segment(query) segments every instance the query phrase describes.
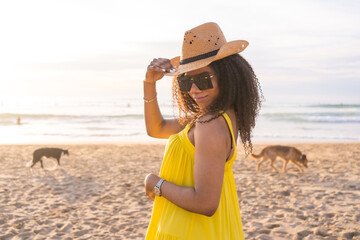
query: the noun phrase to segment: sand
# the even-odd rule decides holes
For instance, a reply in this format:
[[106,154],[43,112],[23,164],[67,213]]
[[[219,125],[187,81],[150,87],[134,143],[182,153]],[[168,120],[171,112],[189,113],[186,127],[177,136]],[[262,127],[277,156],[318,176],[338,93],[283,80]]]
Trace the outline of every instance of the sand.
[[[143,179],[147,173],[159,171],[165,144],[91,144],[55,145],[69,150],[71,155],[62,158],[63,171],[51,160],[44,161],[46,172],[42,171],[39,164],[35,166],[33,174],[25,165],[32,157],[32,152],[37,148],[46,145],[0,145],[0,239],[144,239],[152,208],[152,201],[145,196],[143,188]],[[293,143],[288,145],[297,147],[307,155],[309,160],[309,167],[302,175],[292,163],[288,164],[288,173],[273,172],[268,164],[264,162],[259,173],[255,171],[256,161],[245,157],[241,146],[239,146],[238,157],[233,167],[246,239],[360,239],[360,143]],[[266,144],[254,144],[254,152],[257,153]],[[278,160],[276,166],[280,170],[283,162]]]

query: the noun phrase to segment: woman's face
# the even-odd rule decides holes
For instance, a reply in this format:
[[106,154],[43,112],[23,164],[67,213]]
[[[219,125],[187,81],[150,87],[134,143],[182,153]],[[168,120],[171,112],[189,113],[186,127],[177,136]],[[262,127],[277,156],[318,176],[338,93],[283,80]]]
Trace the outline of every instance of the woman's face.
[[188,72],[184,75],[188,76],[192,76],[207,72],[212,76],[211,81],[213,86],[214,87],[209,89],[203,90],[201,90],[193,83],[189,92],[189,94],[194,100],[202,110],[203,110],[212,105],[218,97],[219,96],[218,79],[216,75],[215,76],[215,71],[209,66],[208,66],[192,71]]

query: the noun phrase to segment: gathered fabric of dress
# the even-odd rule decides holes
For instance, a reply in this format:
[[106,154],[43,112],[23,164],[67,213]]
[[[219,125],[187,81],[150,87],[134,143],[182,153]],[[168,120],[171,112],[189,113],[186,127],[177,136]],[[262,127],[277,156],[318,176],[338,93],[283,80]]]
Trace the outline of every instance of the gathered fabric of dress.
[[[147,231],[146,240],[211,240],[239,240],[244,239],[243,230],[236,188],[232,168],[236,155],[236,146],[232,129],[231,121],[227,114],[223,113],[225,119],[230,130],[234,148],[234,154],[225,164],[224,176],[220,202],[217,210],[213,216],[209,217],[199,214],[190,212],[179,207],[169,201],[163,197],[155,197],[151,220]],[[181,186],[194,187],[194,164],[195,148],[188,138],[188,133],[190,129],[189,123],[180,133],[171,135],[166,146],[164,157],[160,171],[160,177],[168,181]]]

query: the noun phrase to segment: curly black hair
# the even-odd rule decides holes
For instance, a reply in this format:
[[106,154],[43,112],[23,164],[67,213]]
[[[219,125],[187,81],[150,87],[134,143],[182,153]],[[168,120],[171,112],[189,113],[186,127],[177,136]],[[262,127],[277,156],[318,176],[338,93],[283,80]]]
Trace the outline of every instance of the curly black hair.
[[233,108],[235,112],[239,134],[246,153],[252,152],[251,132],[255,125],[255,121],[261,107],[261,103],[264,98],[262,92],[259,82],[251,66],[243,57],[238,54],[235,54],[213,62],[209,65],[214,69],[218,79],[219,96],[211,106],[204,110],[201,110],[189,93],[180,91],[176,79],[173,80],[173,102],[177,105],[179,113],[179,120],[181,124],[191,122],[193,123],[202,116],[209,113],[215,116],[209,119],[211,120],[221,116],[221,111],[225,111],[230,108]]

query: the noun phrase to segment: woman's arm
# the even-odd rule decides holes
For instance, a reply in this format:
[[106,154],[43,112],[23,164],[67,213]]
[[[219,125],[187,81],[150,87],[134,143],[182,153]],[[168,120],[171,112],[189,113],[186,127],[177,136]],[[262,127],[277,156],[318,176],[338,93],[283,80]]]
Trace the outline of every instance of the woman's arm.
[[165,120],[162,115],[157,101],[156,82],[161,79],[165,75],[163,74],[171,70],[172,66],[169,60],[162,58],[154,59],[147,68],[146,77],[144,81],[144,113],[146,129],[149,136],[160,138],[167,138],[171,135],[177,133],[182,130],[183,127],[180,124],[176,119]]
[[[216,211],[219,204],[221,193],[227,154],[230,147],[229,132],[225,121],[223,118],[219,118],[207,123],[197,123],[195,130],[195,145],[194,182],[194,187],[185,187],[177,185],[167,181],[164,182],[161,187],[162,196],[183,209],[208,216],[212,216]],[[154,199],[153,188],[160,178],[154,174],[150,174],[145,178],[146,191],[150,199]]]

